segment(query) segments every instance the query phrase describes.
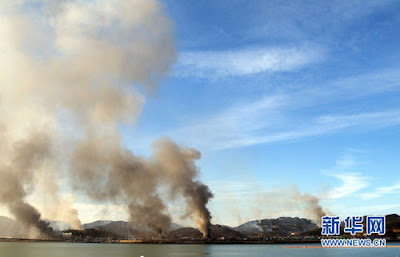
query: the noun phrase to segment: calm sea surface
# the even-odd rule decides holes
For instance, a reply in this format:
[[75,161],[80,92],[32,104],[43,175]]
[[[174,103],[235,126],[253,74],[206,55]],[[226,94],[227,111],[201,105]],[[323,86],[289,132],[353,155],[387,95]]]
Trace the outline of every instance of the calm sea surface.
[[27,256],[44,257],[74,257],[78,256],[97,257],[155,257],[180,256],[187,257],[196,256],[219,257],[234,256],[253,257],[276,256],[280,257],[289,256],[308,256],[312,257],[331,256],[368,256],[391,257],[400,256],[400,248],[388,248],[374,249],[370,248],[356,249],[337,249],[303,248],[298,249],[288,248],[283,248],[290,245],[154,245],[132,244],[128,245],[122,244],[89,244],[67,243],[26,243],[0,242],[0,257],[23,257]]

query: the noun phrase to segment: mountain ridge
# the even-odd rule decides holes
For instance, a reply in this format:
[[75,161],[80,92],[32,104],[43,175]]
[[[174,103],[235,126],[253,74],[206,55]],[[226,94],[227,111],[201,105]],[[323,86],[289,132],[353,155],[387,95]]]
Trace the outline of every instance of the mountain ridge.
[[[215,239],[222,238],[236,240],[255,237],[259,238],[301,236],[299,237],[312,236],[317,237],[321,235],[321,229],[312,221],[308,219],[295,217],[281,217],[274,219],[265,219],[248,221],[236,227],[232,227],[218,224],[211,225],[211,237]],[[96,220],[98,221],[82,224],[83,231],[90,231],[95,234],[95,230],[103,233],[107,232],[120,238],[155,238],[161,236],[146,228],[144,228],[133,222],[105,220]],[[16,221],[8,217],[0,216],[0,237],[6,238],[10,237],[14,238],[25,237],[24,230]],[[202,234],[197,228],[189,227],[184,227],[176,223],[172,223],[170,228],[164,233],[163,237],[179,239],[186,238],[202,238]],[[386,216],[386,235],[392,238],[400,237],[400,216],[396,214],[390,214]],[[50,225],[56,230],[62,231],[61,227],[66,227],[66,223],[59,221],[49,221]],[[70,231],[77,231],[79,230],[66,229]]]

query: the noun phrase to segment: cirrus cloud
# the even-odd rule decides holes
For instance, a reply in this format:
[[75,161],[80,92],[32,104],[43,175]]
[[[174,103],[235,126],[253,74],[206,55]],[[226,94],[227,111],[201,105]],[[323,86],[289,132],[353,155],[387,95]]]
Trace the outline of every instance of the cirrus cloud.
[[240,76],[266,72],[288,71],[298,69],[308,64],[316,62],[322,59],[323,52],[319,47],[301,46],[295,47],[273,47],[267,48],[263,47],[221,51],[205,51],[183,52],[180,56],[175,72],[176,76],[184,76],[182,77],[192,76],[205,78],[210,77]]

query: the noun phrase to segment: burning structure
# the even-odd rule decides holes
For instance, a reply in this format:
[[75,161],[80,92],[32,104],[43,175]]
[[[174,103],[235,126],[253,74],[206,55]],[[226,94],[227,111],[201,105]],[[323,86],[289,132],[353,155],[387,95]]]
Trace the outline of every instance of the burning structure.
[[[169,139],[158,140],[154,145],[154,155],[148,159],[139,157],[123,146],[122,137],[119,126],[137,120],[145,99],[138,86],[152,92],[159,81],[168,71],[175,58],[174,43],[170,23],[159,3],[153,0],[73,1],[32,1],[0,2],[0,22],[5,25],[0,28],[0,81],[1,85],[0,98],[0,201],[20,223],[31,229],[40,237],[52,237],[52,232],[38,210],[27,202],[27,198],[39,185],[53,204],[46,205],[46,212],[51,213],[57,218],[61,215],[76,228],[81,227],[77,211],[59,196],[59,179],[67,177],[73,189],[82,192],[95,201],[116,203],[126,205],[131,219],[163,233],[172,221],[165,202],[182,196],[186,202],[186,217],[192,218],[204,236],[208,236],[211,216],[207,206],[212,194],[207,186],[197,180],[198,171],[194,162],[201,156],[197,150],[180,147]],[[166,199],[160,197],[158,190],[161,186],[167,192]]]

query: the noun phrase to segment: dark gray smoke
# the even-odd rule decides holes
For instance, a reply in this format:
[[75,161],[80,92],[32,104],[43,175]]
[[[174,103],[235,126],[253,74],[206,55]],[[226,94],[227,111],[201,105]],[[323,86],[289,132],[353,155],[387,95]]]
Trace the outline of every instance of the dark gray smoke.
[[33,187],[33,182],[35,174],[47,159],[51,156],[49,140],[46,135],[39,132],[40,133],[33,133],[23,140],[14,143],[11,147],[10,151],[9,162],[0,167],[0,202],[6,205],[14,216],[16,220],[27,227],[33,227],[39,230],[40,236],[52,237],[52,230],[47,222],[41,219],[41,215],[39,211],[25,201],[25,199],[28,193],[29,187]]
[[196,179],[198,175],[198,171],[194,161],[201,157],[201,153],[194,149],[183,149],[178,146],[168,139],[163,140],[160,140],[154,144],[155,151],[156,169],[162,171],[163,178],[171,188],[170,197],[175,198],[179,195],[183,195],[185,197],[187,204],[185,217],[189,216],[193,217],[199,229],[205,238],[209,237],[211,214],[206,206],[213,195],[208,187]]
[[185,217],[192,217],[199,228],[207,237],[209,229],[211,216],[206,206],[212,194],[207,186],[196,180],[198,172],[194,162],[201,155],[194,149],[183,149],[167,138],[154,143],[155,153],[150,159],[145,159],[134,156],[131,152],[121,147],[117,139],[91,138],[80,142],[76,146],[71,165],[73,184],[76,189],[84,191],[94,200],[128,204],[130,217],[134,221],[147,226],[162,234],[170,227],[171,219],[167,212],[165,204],[157,191],[162,187],[168,194],[167,199],[172,200],[182,196],[186,199],[187,204]]
[[[0,86],[0,131],[3,141],[0,150],[1,201],[19,221],[29,227],[36,227],[43,234],[49,234],[48,225],[42,221],[39,211],[28,204],[26,197],[35,190],[35,185],[43,187],[51,199],[52,204],[44,207],[47,213],[53,213],[57,219],[61,215],[78,229],[80,225],[77,211],[60,199],[58,178],[68,176],[73,188],[81,191],[95,201],[125,205],[132,220],[149,227],[162,234],[170,226],[171,216],[167,209],[168,201],[184,197],[186,201],[186,217],[192,218],[204,235],[208,235],[211,216],[206,206],[212,195],[208,187],[198,181],[198,171],[194,163],[201,155],[195,150],[182,148],[166,138],[155,144],[154,155],[149,159],[138,157],[124,147],[119,126],[136,120],[146,99],[138,90],[138,86],[152,92],[158,83],[168,71],[175,58],[174,42],[170,23],[161,4],[154,0],[74,1],[59,1],[36,0],[34,5],[27,1],[4,1],[0,3]],[[36,135],[31,134],[32,126],[39,131]],[[49,183],[36,184],[39,179]],[[164,190],[168,196],[159,195]]]

